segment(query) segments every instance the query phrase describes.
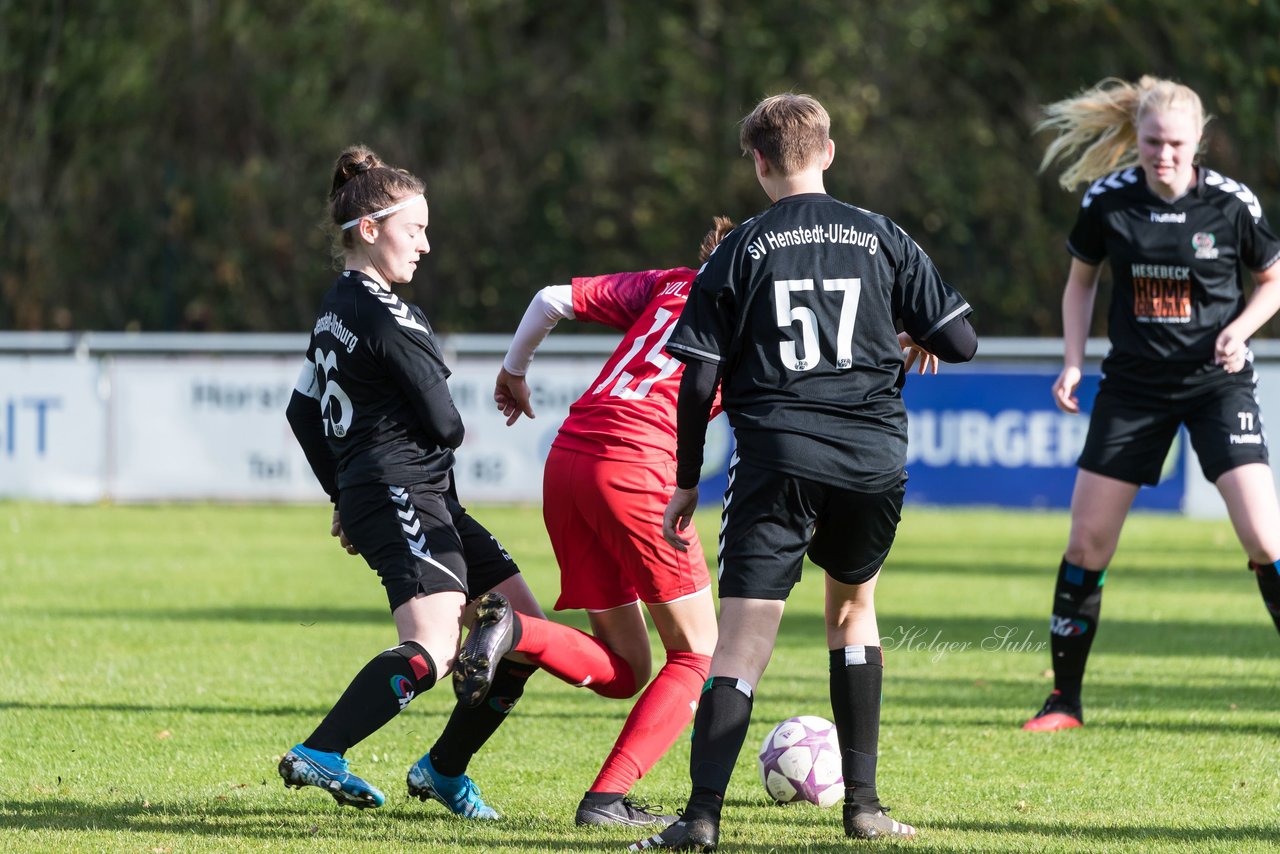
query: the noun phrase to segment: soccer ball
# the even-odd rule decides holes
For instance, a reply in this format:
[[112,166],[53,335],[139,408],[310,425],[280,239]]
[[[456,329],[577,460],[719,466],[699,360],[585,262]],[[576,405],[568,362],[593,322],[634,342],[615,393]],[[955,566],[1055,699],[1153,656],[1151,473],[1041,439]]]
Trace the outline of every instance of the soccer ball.
[[820,717],[806,715],[790,718],[778,724],[765,738],[759,753],[759,766],[762,782],[769,796],[780,804],[804,801],[828,808],[840,802],[844,793],[840,748],[834,724]]

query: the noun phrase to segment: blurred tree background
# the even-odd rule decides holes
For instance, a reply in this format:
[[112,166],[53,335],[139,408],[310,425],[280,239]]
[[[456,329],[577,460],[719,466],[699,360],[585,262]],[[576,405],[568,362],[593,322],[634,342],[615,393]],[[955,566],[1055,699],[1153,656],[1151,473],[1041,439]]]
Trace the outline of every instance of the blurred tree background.
[[580,274],[694,263],[697,243],[715,213],[743,219],[767,204],[737,149],[737,122],[761,96],[785,90],[813,93],[831,112],[838,154],[826,185],[835,195],[889,215],[913,235],[978,309],[974,322],[984,335],[1057,335],[1059,296],[1069,260],[1062,245],[1079,199],[1035,171],[1046,140],[1032,136],[1040,106],[1110,76],[1133,79],[1144,73],[1173,77],[1197,89],[1213,116],[1204,162],[1254,188],[1274,224],[1280,216],[1280,0],[1224,0],[1211,4],[1153,0],[864,0],[649,0],[387,0],[0,0],[0,329],[300,331],[307,328],[333,269],[323,211],[334,157],[347,144],[360,141],[427,180],[433,246],[408,293],[443,331],[511,331],[535,288]]

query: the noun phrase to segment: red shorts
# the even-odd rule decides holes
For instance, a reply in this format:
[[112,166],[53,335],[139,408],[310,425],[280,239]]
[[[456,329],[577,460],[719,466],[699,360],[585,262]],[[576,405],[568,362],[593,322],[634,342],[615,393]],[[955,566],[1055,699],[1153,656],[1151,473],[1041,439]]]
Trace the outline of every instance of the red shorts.
[[662,534],[663,514],[676,482],[674,461],[628,462],[607,459],[553,447],[544,468],[543,516],[561,572],[561,594],[554,609],[610,610],[639,601],[654,604],[668,603],[706,589],[710,583],[701,544],[692,526],[686,531],[691,540],[688,552],[679,552],[665,541]]

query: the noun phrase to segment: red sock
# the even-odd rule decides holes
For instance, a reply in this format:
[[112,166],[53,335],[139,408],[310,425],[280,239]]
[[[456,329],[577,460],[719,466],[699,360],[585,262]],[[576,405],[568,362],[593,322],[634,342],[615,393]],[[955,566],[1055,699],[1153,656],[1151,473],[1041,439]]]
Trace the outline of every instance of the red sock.
[[590,791],[627,794],[632,787],[668,750],[692,719],[699,693],[708,676],[711,657],[690,652],[668,652],[666,663],[637,701]]
[[628,663],[597,639],[576,629],[549,621],[519,614],[520,636],[514,648],[518,652],[525,654],[542,669],[562,680],[578,687],[585,687],[602,696],[618,699],[624,699],[633,696],[637,688],[635,675]]

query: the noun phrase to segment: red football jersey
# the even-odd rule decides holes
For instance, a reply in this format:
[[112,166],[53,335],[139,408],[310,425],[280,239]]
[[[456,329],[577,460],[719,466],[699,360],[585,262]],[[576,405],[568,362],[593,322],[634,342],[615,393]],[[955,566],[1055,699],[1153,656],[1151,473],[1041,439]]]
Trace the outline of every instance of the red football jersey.
[[[557,447],[614,459],[639,460],[674,460],[676,444],[676,406],[683,364],[664,352],[665,345],[685,305],[696,270],[677,268],[572,279],[573,309],[577,320],[600,322],[626,333],[598,376],[572,407],[553,444]],[[713,413],[720,411],[718,396]]]

